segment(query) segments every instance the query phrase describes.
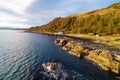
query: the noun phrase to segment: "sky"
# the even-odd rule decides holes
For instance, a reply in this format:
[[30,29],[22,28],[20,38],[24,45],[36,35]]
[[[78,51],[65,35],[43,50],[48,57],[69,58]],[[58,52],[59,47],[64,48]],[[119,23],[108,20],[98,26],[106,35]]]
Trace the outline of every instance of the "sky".
[[120,2],[120,0],[0,0],[0,27],[4,27],[21,28],[26,28],[34,26],[38,26],[43,25],[47,23],[53,19],[57,17],[64,17],[73,14],[81,12],[84,12],[99,9],[104,8],[114,3],[119,2]]

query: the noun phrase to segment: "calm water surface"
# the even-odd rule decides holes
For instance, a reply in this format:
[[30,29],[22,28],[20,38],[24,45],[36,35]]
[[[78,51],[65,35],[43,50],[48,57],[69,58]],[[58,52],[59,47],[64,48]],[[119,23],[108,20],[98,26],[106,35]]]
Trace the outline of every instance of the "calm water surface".
[[[70,55],[65,51],[60,48],[60,47],[55,45],[54,42],[54,40],[58,37],[53,36],[49,36],[40,34],[30,33],[26,33],[22,31],[12,30],[0,30],[0,80],[29,80],[31,79],[27,77],[30,76],[31,70],[33,70],[33,68],[38,68],[41,64],[45,62],[49,62],[49,60],[56,60],[63,64],[67,68],[65,69],[70,70],[78,73],[88,80],[116,80],[113,74],[106,72],[103,71],[94,65],[89,61],[82,59],[81,60],[75,57]],[[41,80],[40,77],[39,79]]]

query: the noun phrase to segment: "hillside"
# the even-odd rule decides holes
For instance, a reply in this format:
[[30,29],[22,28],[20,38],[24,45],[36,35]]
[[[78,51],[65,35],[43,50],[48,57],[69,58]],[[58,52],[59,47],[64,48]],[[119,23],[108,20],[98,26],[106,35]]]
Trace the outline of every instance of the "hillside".
[[60,31],[66,33],[77,33],[75,34],[83,33],[81,34],[88,33],[101,33],[116,34],[120,33],[120,3],[116,3],[111,5],[106,8],[101,9],[88,12],[79,13],[68,16],[63,18],[61,17],[56,18],[52,20],[52,21],[45,25],[33,27],[30,28],[29,31],[34,32],[40,32],[47,33],[45,32],[55,33]]

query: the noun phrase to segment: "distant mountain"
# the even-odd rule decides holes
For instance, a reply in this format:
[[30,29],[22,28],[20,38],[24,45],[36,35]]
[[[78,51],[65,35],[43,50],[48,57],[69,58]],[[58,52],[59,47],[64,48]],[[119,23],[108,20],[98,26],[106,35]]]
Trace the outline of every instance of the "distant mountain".
[[0,30],[9,30],[14,28],[6,27],[0,27]]
[[28,28],[15,28],[12,30],[28,30]]
[[27,30],[29,28],[17,28],[5,27],[0,27],[0,30]]
[[79,13],[68,16],[63,18],[61,17],[56,18],[52,20],[52,21],[45,25],[33,27],[30,28],[29,31],[38,32],[45,32],[43,33],[50,32],[50,33],[61,32],[59,31],[66,33],[104,33],[113,34],[120,33],[120,3],[116,3],[111,5],[106,8],[101,9],[88,12]]

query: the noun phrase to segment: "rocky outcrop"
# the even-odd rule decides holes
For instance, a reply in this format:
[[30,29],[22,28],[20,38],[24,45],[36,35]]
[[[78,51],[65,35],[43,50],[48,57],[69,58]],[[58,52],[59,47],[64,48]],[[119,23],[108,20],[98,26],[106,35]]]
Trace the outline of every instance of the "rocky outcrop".
[[113,56],[115,55],[111,55],[110,51],[105,50],[101,51],[94,50],[90,51],[89,50],[89,55],[85,57],[88,59],[93,61],[99,65],[100,67],[101,65],[101,68],[107,71],[111,71],[118,74],[120,73],[119,68],[120,70],[119,64],[120,64],[119,60],[118,62],[115,57]]
[[80,58],[86,55],[87,55],[87,51],[89,51],[82,46],[79,45],[81,44],[78,44],[73,41],[66,39],[58,39],[54,41],[56,42],[55,43],[63,48],[64,50],[69,51],[70,51],[71,54]]
[[83,57],[96,63],[101,67],[101,69],[108,71],[115,72],[113,73],[120,74],[120,56],[119,54],[120,52],[116,52],[114,55],[113,51],[106,50],[102,49],[100,49],[95,45],[91,44],[91,43],[89,44],[83,41],[75,41],[70,39],[64,38],[66,39],[59,39],[55,40],[55,43],[63,48],[64,50],[72,52],[71,53],[71,54],[79,58],[83,58]]

